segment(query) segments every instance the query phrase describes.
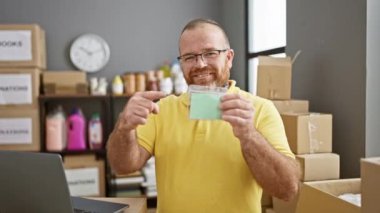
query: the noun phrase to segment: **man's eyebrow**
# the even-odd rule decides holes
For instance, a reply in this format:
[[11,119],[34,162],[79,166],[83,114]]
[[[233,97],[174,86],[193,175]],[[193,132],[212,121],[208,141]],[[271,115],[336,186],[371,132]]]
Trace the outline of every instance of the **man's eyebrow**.
[[192,52],[186,53],[181,56],[184,56],[193,55],[203,53],[208,51],[212,51],[217,49],[215,48],[205,48],[201,50],[202,51],[198,53]]

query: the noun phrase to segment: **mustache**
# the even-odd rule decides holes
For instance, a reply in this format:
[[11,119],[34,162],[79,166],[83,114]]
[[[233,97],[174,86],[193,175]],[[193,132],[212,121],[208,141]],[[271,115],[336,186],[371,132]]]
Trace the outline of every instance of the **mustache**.
[[202,68],[193,68],[195,69],[191,70],[191,74],[195,74],[200,73],[208,72],[212,73],[215,72],[215,69],[214,69],[210,67],[204,67]]

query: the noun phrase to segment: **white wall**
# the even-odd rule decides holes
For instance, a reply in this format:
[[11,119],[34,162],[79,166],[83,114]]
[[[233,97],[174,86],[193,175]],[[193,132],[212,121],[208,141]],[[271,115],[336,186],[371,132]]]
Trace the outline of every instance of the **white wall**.
[[366,107],[366,157],[376,156],[380,156],[380,96],[380,61],[379,59],[380,53],[380,1],[379,0],[367,0],[367,64],[367,68]]

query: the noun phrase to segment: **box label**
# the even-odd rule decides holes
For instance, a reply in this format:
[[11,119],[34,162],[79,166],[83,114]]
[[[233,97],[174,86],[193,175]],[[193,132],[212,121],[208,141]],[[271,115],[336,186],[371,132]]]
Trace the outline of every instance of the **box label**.
[[0,60],[3,61],[28,61],[32,60],[32,43],[31,41],[32,35],[31,31],[27,30],[16,30],[12,31],[2,30],[4,31],[0,31]]
[[0,145],[11,144],[31,144],[32,142],[32,119],[30,118],[0,118]]
[[71,196],[83,196],[100,195],[99,184],[99,169],[96,167],[91,167],[87,168],[67,169],[65,169],[65,172]]
[[31,74],[0,74],[0,105],[13,104],[32,104],[32,79]]

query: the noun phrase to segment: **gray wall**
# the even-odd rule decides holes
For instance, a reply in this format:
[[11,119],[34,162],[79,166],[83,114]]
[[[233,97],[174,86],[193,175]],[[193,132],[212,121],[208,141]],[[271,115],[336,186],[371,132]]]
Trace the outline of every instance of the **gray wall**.
[[380,74],[379,70],[380,66],[380,61],[379,59],[380,51],[380,1],[379,0],[367,0],[367,79],[366,114],[366,157],[380,156],[380,133],[379,129],[380,125],[380,110],[379,106],[380,102]]
[[198,17],[206,17],[222,22],[221,5],[218,0],[158,0],[154,1],[142,0],[113,0],[109,1],[99,0],[32,0],[2,0],[0,8],[0,23],[38,23],[45,29],[47,37],[47,48],[48,70],[63,70],[74,69],[68,58],[69,46],[73,39],[83,33],[95,33],[100,35],[109,43],[111,50],[111,57],[110,61],[103,70],[89,76],[105,76],[111,79],[114,75],[129,71],[138,71],[155,69],[166,60],[173,61],[178,54],[178,37],[182,28],[190,19]]
[[310,110],[316,112],[325,112],[333,114],[333,151],[341,156],[341,177],[360,177],[360,158],[365,156],[365,117],[366,75],[366,1],[350,0],[321,0],[317,1],[287,0],[287,54],[293,55],[298,49],[303,51],[294,65],[293,73],[292,94],[294,98],[310,100]]
[[245,0],[233,0],[235,1],[227,0],[223,0],[222,15],[222,21],[224,24],[226,32],[229,35],[231,46],[234,50],[235,54],[233,65],[231,72],[231,78],[237,81],[237,85],[242,89],[247,89],[248,85],[246,85],[246,78],[248,78],[245,66],[246,57],[245,30]]

